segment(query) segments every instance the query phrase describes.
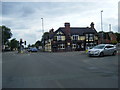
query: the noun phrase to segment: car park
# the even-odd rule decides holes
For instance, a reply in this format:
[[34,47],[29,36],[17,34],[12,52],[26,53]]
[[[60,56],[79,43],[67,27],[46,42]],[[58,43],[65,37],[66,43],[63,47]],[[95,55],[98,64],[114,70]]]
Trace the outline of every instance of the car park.
[[111,44],[100,44],[93,47],[93,48],[88,50],[87,54],[89,55],[87,56],[99,56],[112,55],[116,55],[117,51],[116,46]]

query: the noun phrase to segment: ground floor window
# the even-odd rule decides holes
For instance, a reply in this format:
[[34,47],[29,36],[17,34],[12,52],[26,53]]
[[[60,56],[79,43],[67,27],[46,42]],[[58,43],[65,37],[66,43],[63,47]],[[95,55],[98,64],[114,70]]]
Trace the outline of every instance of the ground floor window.
[[65,49],[65,44],[59,44],[58,47],[58,49]]
[[76,48],[76,44],[72,44],[72,48],[75,49]]
[[86,48],[91,48],[95,46],[97,44],[92,42],[90,43],[86,43]]
[[82,43],[81,46],[82,50],[84,47],[84,43]]

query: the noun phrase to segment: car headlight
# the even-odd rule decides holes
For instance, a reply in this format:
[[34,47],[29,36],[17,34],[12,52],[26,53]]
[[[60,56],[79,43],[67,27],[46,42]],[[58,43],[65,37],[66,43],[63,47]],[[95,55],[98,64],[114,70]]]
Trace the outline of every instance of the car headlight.
[[99,53],[101,51],[98,50],[96,51],[93,52],[95,53]]

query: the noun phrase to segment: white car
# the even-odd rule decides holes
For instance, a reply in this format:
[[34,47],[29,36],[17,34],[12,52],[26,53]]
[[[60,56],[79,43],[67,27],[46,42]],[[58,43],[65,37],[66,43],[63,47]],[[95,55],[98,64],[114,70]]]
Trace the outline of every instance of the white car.
[[88,56],[98,56],[111,55],[116,55],[117,49],[115,48],[117,47],[111,44],[100,44],[96,46],[95,46],[91,49],[88,50]]

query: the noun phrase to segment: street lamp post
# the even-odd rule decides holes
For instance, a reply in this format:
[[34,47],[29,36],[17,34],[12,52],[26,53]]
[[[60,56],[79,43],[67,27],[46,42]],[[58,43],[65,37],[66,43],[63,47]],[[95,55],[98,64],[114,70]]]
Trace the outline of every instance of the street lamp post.
[[3,27],[2,30],[2,49],[4,52],[5,47],[4,43],[5,45],[4,41],[4,36],[5,38],[4,34],[4,30],[5,31]]
[[111,32],[111,24],[109,24],[109,32]]
[[44,50],[44,27],[43,18],[41,18],[42,22],[42,26],[43,38],[43,52]]
[[102,37],[102,44],[103,42],[103,26],[102,15],[103,10],[101,10],[101,25]]

